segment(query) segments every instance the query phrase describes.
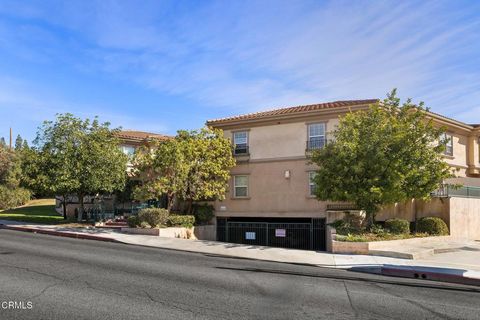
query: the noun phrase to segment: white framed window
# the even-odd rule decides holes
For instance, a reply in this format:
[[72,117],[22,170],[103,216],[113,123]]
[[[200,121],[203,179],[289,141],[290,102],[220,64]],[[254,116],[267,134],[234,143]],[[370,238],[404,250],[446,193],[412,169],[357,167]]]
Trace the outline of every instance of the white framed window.
[[248,191],[248,183],[249,177],[246,175],[237,175],[233,177],[234,189],[234,196],[235,198],[248,197],[249,192]]
[[247,154],[249,153],[248,146],[248,131],[235,131],[237,132],[233,132],[233,138],[234,150],[234,154],[238,155],[239,154]]
[[317,174],[315,171],[310,171],[309,173],[308,171],[309,185],[309,195],[314,197],[317,189],[316,183],[315,185],[314,179]]
[[122,145],[120,148],[122,152],[130,157],[132,157],[133,156],[135,152],[135,148],[134,146]]
[[444,154],[449,156],[453,156],[453,136],[452,134],[444,133],[442,137],[443,140],[445,144],[445,149]]
[[308,134],[307,149],[309,150],[320,149],[324,147],[326,142],[326,137],[325,130],[326,132],[326,127],[325,123],[313,123],[308,125]]

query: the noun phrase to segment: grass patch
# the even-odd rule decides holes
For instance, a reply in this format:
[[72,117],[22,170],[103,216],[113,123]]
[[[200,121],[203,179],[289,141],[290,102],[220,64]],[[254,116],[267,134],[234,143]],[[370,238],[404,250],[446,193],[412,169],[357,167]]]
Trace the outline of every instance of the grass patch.
[[23,206],[8,210],[0,211],[0,220],[12,220],[16,221],[33,223],[46,224],[60,224],[65,223],[63,216],[58,214],[55,210],[55,199],[36,199],[38,200],[33,200]]

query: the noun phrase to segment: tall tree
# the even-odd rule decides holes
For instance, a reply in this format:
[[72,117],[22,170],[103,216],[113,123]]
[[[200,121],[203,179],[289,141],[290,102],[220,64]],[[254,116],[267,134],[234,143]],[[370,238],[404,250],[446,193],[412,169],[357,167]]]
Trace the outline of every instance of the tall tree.
[[230,175],[229,170],[236,164],[232,154],[232,148],[230,140],[224,137],[223,131],[205,128],[198,131],[179,131],[175,138],[160,142],[154,149],[153,153],[147,149],[138,153],[135,162],[137,176],[142,180],[142,184],[135,191],[137,199],[144,200],[154,198],[159,199],[163,194],[167,194],[169,211],[177,199],[186,201],[188,205],[187,211],[191,213],[193,201],[209,199],[224,199]]
[[69,195],[76,195],[80,204],[78,220],[82,219],[84,208],[84,196],[100,193],[111,193],[124,187],[125,183],[125,173],[127,166],[127,156],[118,148],[119,142],[115,134],[118,129],[109,129],[110,123],[100,123],[96,117],[92,122],[88,119],[83,120],[67,113],[57,115],[56,122],[46,121],[39,130],[34,144],[39,152],[38,158],[41,175],[38,179],[43,182],[43,188],[50,193],[60,195],[63,199],[64,214],[66,218],[66,200]]
[[5,146],[3,147],[7,146],[6,142],[4,137],[1,137],[0,140],[0,146]]
[[15,150],[21,150],[23,146],[23,140],[20,134],[18,134],[15,141],[15,147],[14,145]]
[[161,141],[157,141],[151,145],[142,147],[137,151],[134,161],[135,174],[141,183],[134,189],[134,197],[138,200],[160,199],[164,193],[167,197],[167,209],[171,210],[175,201],[175,197],[182,188],[186,181],[188,173],[188,164],[186,163],[184,154],[177,138]]
[[186,162],[188,165],[187,178],[179,192],[179,197],[187,202],[187,209],[188,213],[192,213],[192,205],[194,201],[213,199],[223,200],[227,191],[230,174],[230,169],[236,164],[232,152],[232,145],[230,139],[224,137],[223,131],[218,129],[204,128],[198,131],[180,131],[177,138],[182,148]]
[[400,99],[396,97],[396,90],[393,90],[384,101],[371,106],[368,110],[349,113],[340,119],[339,127],[333,132],[333,141],[324,148],[313,153],[311,161],[319,167],[314,180],[317,186],[316,197],[321,200],[353,202],[358,207],[366,211],[369,227],[374,223],[375,215],[382,206],[411,199],[427,199],[434,190],[438,188],[444,179],[452,176],[451,170],[442,157],[446,141],[442,141],[443,128],[436,127],[429,117],[423,104],[415,105],[409,99],[400,106]]

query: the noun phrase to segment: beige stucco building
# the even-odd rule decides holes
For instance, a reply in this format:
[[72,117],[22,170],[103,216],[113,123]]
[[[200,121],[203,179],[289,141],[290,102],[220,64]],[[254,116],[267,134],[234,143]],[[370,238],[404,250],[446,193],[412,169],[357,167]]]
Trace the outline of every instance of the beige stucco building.
[[[314,185],[310,182],[316,168],[308,162],[308,152],[313,149],[321,148],[329,138],[329,133],[333,131],[339,122],[339,117],[349,112],[364,109],[378,100],[341,101],[278,109],[208,121],[207,125],[224,130],[225,136],[231,138],[235,148],[236,166],[231,172],[230,190],[225,200],[216,202],[215,206],[217,218],[221,227],[229,221],[237,221],[245,223],[251,221],[276,221],[293,222],[297,219],[328,219],[327,211],[335,209],[336,204],[316,200],[313,196]],[[454,169],[458,177],[455,181],[466,185],[480,186],[480,126],[467,124],[433,113],[428,113],[435,123],[446,128],[450,142],[445,153],[445,161]]]

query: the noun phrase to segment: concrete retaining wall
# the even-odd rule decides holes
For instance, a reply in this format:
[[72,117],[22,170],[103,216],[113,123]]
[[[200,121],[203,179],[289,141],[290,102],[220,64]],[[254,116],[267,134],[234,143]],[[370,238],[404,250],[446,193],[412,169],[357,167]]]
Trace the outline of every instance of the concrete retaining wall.
[[122,228],[121,231],[127,233],[132,234],[136,234],[156,236],[173,238],[192,239],[196,239],[192,228],[174,227],[169,228]]
[[453,197],[449,199],[450,207],[450,218],[449,223],[451,235],[458,238],[464,238],[474,240],[480,240],[480,199]]
[[207,225],[203,226],[195,226],[193,231],[194,233],[195,238],[199,240],[204,240],[215,241],[216,239],[216,225]]

